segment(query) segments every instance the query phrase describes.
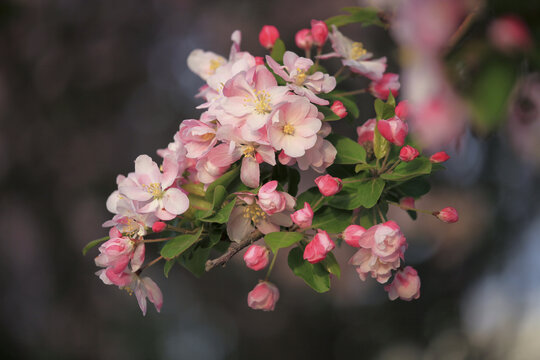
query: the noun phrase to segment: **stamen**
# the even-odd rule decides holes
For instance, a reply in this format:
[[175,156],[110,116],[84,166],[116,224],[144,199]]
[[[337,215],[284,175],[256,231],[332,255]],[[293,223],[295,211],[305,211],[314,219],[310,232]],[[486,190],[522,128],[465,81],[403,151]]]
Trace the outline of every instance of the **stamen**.
[[145,184],[142,185],[142,186],[145,191],[151,194],[154,198],[159,199],[163,197],[163,192],[161,188],[161,184],[157,183],[153,183],[149,185]]
[[283,133],[289,135],[294,135],[295,130],[294,126],[290,124],[286,124],[283,128]]
[[362,43],[360,42],[354,42],[351,49],[350,54],[351,59],[356,60],[357,60],[367,53],[367,50],[365,50]]

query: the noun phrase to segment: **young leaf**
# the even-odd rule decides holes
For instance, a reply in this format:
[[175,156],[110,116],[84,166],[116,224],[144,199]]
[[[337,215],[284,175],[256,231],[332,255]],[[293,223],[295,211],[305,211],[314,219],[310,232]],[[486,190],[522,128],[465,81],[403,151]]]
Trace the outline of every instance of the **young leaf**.
[[378,15],[378,10],[374,8],[348,7],[343,9],[344,10],[350,13],[350,15],[341,15],[335,16],[330,18],[325,21],[328,26],[334,25],[338,27],[354,23],[360,23],[364,26],[374,25],[384,27],[385,25],[381,20]]
[[213,201],[215,188],[219,185],[221,185],[225,187],[226,188],[237,178],[240,171],[240,167],[237,167],[227,172],[215,181],[209,185],[206,192],[206,196],[205,196],[208,201]]
[[324,230],[330,233],[341,233],[347,226],[351,224],[352,218],[352,212],[350,211],[343,210],[330,207],[326,207],[321,210],[315,213],[312,223],[312,227],[315,228]]
[[303,238],[303,234],[298,232],[274,232],[266,235],[265,234],[264,241],[270,248],[273,252],[275,254],[279,249],[288,247],[298,242]]
[[391,173],[385,173],[380,176],[382,179],[394,181],[402,181],[410,179],[422,175],[430,174],[432,166],[431,162],[427,158],[423,157],[419,157],[409,162],[403,162],[398,165]]
[[335,164],[347,164],[366,163],[366,151],[361,145],[349,138],[335,134],[330,134],[326,139],[332,143],[337,150],[337,154],[335,160]]
[[175,260],[167,260],[164,266],[164,274],[167,279],[169,274],[169,273],[173,266],[175,262]]
[[362,183],[358,186],[357,190],[360,198],[359,203],[360,201],[361,205],[367,209],[373,207],[378,201],[381,195],[385,185],[384,181],[378,178],[379,179],[374,179],[368,182]]
[[105,236],[105,237],[100,238],[92,241],[85,245],[85,246],[82,251],[83,255],[83,256],[91,249],[101,243],[108,240],[110,238],[109,236]]
[[381,159],[385,157],[386,155],[390,150],[391,146],[390,147],[390,142],[383,137],[376,126],[374,130],[373,145],[373,147],[374,153],[377,159]]
[[327,292],[330,288],[330,278],[328,273],[321,263],[312,264],[303,259],[303,252],[301,248],[296,247],[289,252],[288,259],[288,264],[295,275],[303,279],[305,283],[319,293]]
[[192,245],[199,240],[200,235],[202,232],[202,226],[196,234],[186,234],[180,235],[168,241],[161,250],[160,254],[167,260],[172,259],[180,255]]
[[281,39],[277,39],[275,42],[271,52],[271,57],[277,62],[281,64],[283,63],[283,57],[286,50],[284,42]]
[[214,228],[209,235],[207,239],[202,240],[190,251],[186,251],[178,258],[178,262],[185,268],[198,278],[205,273],[205,264],[209,257],[211,250],[220,242],[222,231]]
[[341,272],[340,267],[333,253],[329,252],[330,253],[327,253],[326,257],[321,263],[326,269],[328,272],[340,278]]
[[227,222],[234,207],[235,203],[235,199],[233,199],[226,205],[221,209],[217,211],[215,215],[201,219],[200,220],[204,222],[210,222],[222,224]]

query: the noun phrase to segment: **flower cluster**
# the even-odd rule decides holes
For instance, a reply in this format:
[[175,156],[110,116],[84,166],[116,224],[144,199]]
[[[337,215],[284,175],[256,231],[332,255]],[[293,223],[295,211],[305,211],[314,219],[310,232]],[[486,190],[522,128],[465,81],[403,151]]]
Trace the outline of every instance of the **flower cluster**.
[[[248,295],[248,304],[252,309],[274,310],[280,295],[277,287],[268,281],[279,252],[289,248],[288,263],[294,274],[319,293],[330,290],[330,274],[339,277],[341,270],[332,251],[343,241],[359,250],[349,259],[363,281],[369,276],[381,283],[391,283],[385,287],[391,300],[399,297],[408,301],[419,297],[420,280],[415,270],[402,264],[408,244],[397,223],[385,217],[389,205],[397,206],[411,213],[426,212],[449,224],[458,220],[457,212],[451,207],[436,212],[416,209],[414,200],[422,195],[410,181],[421,182],[448,157],[443,151],[426,159],[408,135],[408,102],[394,102],[400,88],[399,75],[386,72],[386,57],[375,58],[360,42],[349,39],[330,21],[313,20],[310,28],[299,30],[295,38],[297,46],[305,51],[305,57],[286,50],[277,28],[266,24],[259,33],[259,42],[271,53],[263,57],[240,50],[241,34],[237,30],[231,35],[232,45],[228,58],[200,49],[192,51],[187,60],[187,66],[205,82],[196,96],[201,99],[199,119],[183,119],[171,143],[156,152],[162,158],[160,166],[145,154],[136,158],[134,173],[117,176],[117,188],[107,200],[107,209],[115,215],[102,226],[111,227],[109,237],[92,242],[84,250],[101,243],[95,262],[101,269],[96,273],[103,282],[134,293],[144,314],[147,298],[160,310],[163,300],[158,285],[140,272],[163,259],[165,276],[177,262],[198,276],[227,261],[246,247],[243,257],[247,268],[258,271],[268,268],[267,274]],[[353,96],[365,93],[375,96],[375,116],[357,127],[358,141],[333,133],[329,122],[344,119],[355,122],[360,113]],[[364,77],[370,80],[369,87],[345,93],[336,88],[339,74],[342,79]],[[320,173],[311,187],[297,196],[301,172],[310,169]],[[147,243],[161,243],[158,257],[143,266]],[[342,68],[331,76],[318,62],[338,57]],[[328,38],[334,51],[323,54]],[[310,56],[314,46],[317,56]]]

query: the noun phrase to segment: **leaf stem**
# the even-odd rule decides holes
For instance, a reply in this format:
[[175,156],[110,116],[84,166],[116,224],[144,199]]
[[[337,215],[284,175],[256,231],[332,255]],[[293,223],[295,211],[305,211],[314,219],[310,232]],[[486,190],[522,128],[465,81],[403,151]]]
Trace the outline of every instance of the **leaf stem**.
[[384,172],[389,173],[395,169],[401,162],[401,161],[399,158],[389,169],[384,171]]
[[411,211],[419,212],[424,213],[431,215],[433,215],[433,212],[431,211],[420,209],[409,207],[406,206],[395,202],[392,202],[388,201],[388,204],[396,206],[404,210]]
[[150,239],[142,240],[143,243],[148,243],[161,242],[169,240],[175,238],[173,237],[165,237],[167,238]]
[[367,92],[367,89],[363,88],[365,89],[360,89],[352,91],[341,93],[336,94],[335,96],[340,96],[338,97],[354,95],[365,93]]
[[144,270],[149,267],[153,265],[162,259],[163,259],[163,256],[159,256],[159,257],[153,260],[145,265],[136,272],[138,274],[139,274]]

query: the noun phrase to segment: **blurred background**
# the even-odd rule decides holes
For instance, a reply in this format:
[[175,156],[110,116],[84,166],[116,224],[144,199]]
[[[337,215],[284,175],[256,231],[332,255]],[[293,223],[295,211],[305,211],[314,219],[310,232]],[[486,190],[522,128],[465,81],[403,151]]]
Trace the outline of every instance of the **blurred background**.
[[[540,4],[536,1],[483,1],[403,0],[396,11],[396,1],[299,0],[295,1],[95,0],[4,0],[0,2],[0,184],[0,278],[1,282],[0,353],[1,359],[343,359],[353,356],[358,359],[539,359],[540,347],[540,206],[540,85],[538,44],[540,21]],[[350,25],[341,29],[347,36],[360,41],[377,57],[388,56],[389,71],[402,74],[401,98],[420,99],[437,87],[452,101],[425,118],[439,117],[447,136],[426,145],[436,151],[445,149],[452,157],[446,171],[433,178],[431,192],[417,203],[418,207],[435,210],[451,205],[459,210],[460,222],[450,225],[423,214],[413,223],[404,212],[394,210],[390,216],[400,224],[410,244],[406,262],[418,270],[422,280],[422,297],[414,302],[389,301],[383,288],[371,279],[363,283],[345,262],[355,251],[345,246],[337,250],[343,276],[327,294],[319,295],[294,276],[280,257],[272,278],[282,293],[275,312],[265,313],[248,309],[245,298],[260,276],[244,267],[239,256],[224,269],[217,269],[197,279],[177,265],[166,280],[159,265],[148,270],[165,294],[161,315],[151,306],[143,318],[134,297],[104,284],[94,275],[96,250],[83,257],[80,250],[87,242],[107,234],[100,224],[110,218],[104,202],[116,187],[115,175],[131,172],[135,157],[145,153],[151,155],[168,144],[182,119],[198,118],[196,91],[204,82],[187,69],[186,59],[191,49],[200,48],[228,56],[231,31],[242,30],[242,48],[262,57],[266,52],[258,43],[258,33],[264,24],[276,25],[289,50],[297,51],[293,35],[313,19],[325,19],[338,14],[343,6],[370,5],[384,9],[398,30]],[[510,13],[517,15],[529,30],[527,42],[519,32],[507,43],[497,41],[513,30],[493,31],[492,22]],[[361,114],[358,124],[342,123],[336,130],[350,134],[362,122],[373,116],[372,96],[358,96]],[[418,34],[431,35],[440,31],[450,48],[425,49],[431,38],[418,40]],[[421,137],[433,139],[418,116],[415,125]],[[352,81],[346,85],[352,90],[366,85]],[[331,73],[339,69],[339,62],[328,62]]]

